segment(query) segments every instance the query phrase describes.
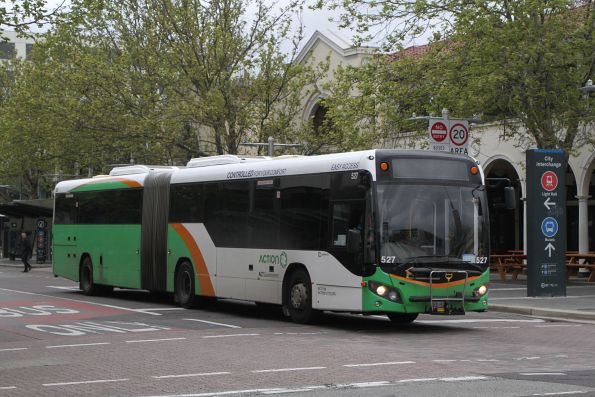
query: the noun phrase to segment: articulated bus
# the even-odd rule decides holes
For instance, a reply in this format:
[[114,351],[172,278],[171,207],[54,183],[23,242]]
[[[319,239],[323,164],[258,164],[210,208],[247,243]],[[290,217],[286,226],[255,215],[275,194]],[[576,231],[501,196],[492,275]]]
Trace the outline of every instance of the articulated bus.
[[394,323],[412,323],[420,313],[452,315],[487,310],[489,271],[489,231],[486,193],[482,168],[469,157],[434,152],[395,150],[372,150],[316,156],[245,157],[227,155],[193,159],[184,167],[157,167],[137,165],[115,168],[106,176],[60,182],[56,187],[53,235],[53,274],[79,282],[80,289],[89,296],[119,287],[170,293],[181,306],[186,308],[221,298],[252,301],[265,305],[281,305],[284,314],[299,323],[309,323],[322,311],[387,315]]

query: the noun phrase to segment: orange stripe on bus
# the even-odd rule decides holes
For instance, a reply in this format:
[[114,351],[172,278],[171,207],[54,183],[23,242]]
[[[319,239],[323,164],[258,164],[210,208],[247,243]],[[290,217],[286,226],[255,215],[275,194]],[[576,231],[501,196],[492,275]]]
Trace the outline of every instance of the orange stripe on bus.
[[126,185],[131,188],[135,188],[142,187],[142,184],[134,180],[123,178],[117,177],[115,178],[111,178],[99,179],[84,183],[75,187],[75,188],[69,190],[69,191],[73,191],[80,188],[85,186],[103,183],[110,182],[120,182]]
[[[456,281],[447,283],[432,283],[432,288],[448,288],[464,284],[466,279]],[[426,287],[428,287],[431,285],[428,283],[414,280],[392,274],[390,276],[399,280]],[[479,276],[475,276],[467,279],[467,282],[471,282],[479,278]]]
[[190,233],[182,224],[174,223],[172,226],[181,238],[189,251],[197,274],[201,295],[211,296],[215,296],[214,288],[213,287],[204,258],[196,242]]

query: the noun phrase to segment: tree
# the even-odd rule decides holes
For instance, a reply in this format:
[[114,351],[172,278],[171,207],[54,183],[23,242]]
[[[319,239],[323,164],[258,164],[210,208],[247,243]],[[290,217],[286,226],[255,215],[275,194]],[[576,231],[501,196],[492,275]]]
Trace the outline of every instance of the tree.
[[[400,114],[393,115],[400,120],[411,115],[399,112],[403,109],[409,110],[410,97],[423,96],[426,110],[439,114],[441,108],[447,107],[457,114],[470,116],[475,113],[483,113],[485,120],[505,120],[505,137],[513,136],[522,141],[527,135],[517,133],[524,130],[532,142],[543,148],[561,148],[570,150],[588,142],[593,143],[593,138],[586,126],[593,121],[595,109],[583,96],[579,89],[595,73],[595,5],[591,2],[577,2],[568,0],[520,2],[491,2],[487,1],[463,2],[456,0],[427,0],[412,2],[397,0],[386,1],[348,0],[339,2],[331,2],[330,7],[344,6],[343,23],[356,26],[363,35],[381,25],[388,33],[386,47],[399,48],[403,42],[430,29],[440,29],[440,34],[435,33],[431,43],[432,50],[425,55],[414,59],[399,58],[396,62],[388,58],[378,61],[382,69],[388,72],[383,82],[404,95],[393,102]],[[395,81],[402,81],[398,86],[407,88],[406,94],[393,86]],[[364,82],[367,71],[363,69],[359,78]]]
[[[47,4],[45,0],[11,0],[0,6],[0,27],[5,26],[13,29],[18,32],[24,32],[32,25],[36,25],[40,27],[47,23],[50,23],[55,15],[60,11],[64,4],[64,1],[59,5],[50,10],[46,9]],[[0,39],[3,37],[0,34]]]
[[[163,0],[131,1],[117,0],[101,1],[81,1],[72,2],[72,12],[60,16],[55,28],[44,36],[26,61],[17,60],[1,65],[9,82],[0,96],[0,136],[5,143],[0,148],[0,155],[4,160],[0,166],[3,176],[25,181],[31,194],[52,174],[82,175],[108,171],[111,165],[133,161],[148,164],[183,164],[192,157],[218,153],[237,153],[239,144],[248,138],[261,139],[270,136],[287,141],[296,139],[298,131],[295,116],[300,110],[300,98],[309,93],[301,88],[314,77],[308,68],[294,63],[302,31],[292,31],[290,17],[292,9],[283,9],[277,14],[261,1],[217,0],[207,3],[198,1],[182,2]],[[290,40],[289,55],[281,48],[282,42]],[[247,16],[249,4],[256,7],[254,16]]]

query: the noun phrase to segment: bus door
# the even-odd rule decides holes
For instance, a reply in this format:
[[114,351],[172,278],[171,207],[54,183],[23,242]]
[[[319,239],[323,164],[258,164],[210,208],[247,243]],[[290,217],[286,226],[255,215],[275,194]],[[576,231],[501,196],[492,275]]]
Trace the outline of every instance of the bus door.
[[249,220],[250,230],[250,247],[258,248],[258,262],[253,258],[254,263],[250,264],[248,277],[246,281],[247,298],[259,302],[278,303],[279,292],[282,268],[281,263],[282,251],[277,249],[280,230],[279,221],[279,178],[253,181],[251,187]]
[[328,252],[332,254],[344,266],[352,273],[356,275],[362,275],[364,271],[364,251],[367,227],[371,214],[366,209],[366,197],[370,188],[362,181],[362,177],[366,175],[356,171],[337,174],[332,176],[331,185],[331,198],[330,203]]

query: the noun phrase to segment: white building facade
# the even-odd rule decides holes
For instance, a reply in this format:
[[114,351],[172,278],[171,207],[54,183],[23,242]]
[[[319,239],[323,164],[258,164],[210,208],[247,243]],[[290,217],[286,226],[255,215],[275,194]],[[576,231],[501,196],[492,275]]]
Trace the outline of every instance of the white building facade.
[[[497,123],[492,124],[473,125],[470,130],[469,142],[478,140],[479,145],[470,145],[468,153],[479,161],[488,177],[510,178],[516,189],[519,202],[515,211],[504,209],[503,196],[496,192],[491,194],[490,216],[493,251],[522,250],[526,251],[526,203],[525,199],[527,191],[525,165],[526,149],[534,148],[527,144],[521,144],[515,139],[506,141],[502,139],[502,126]],[[595,148],[591,145],[583,145],[569,157],[566,173],[566,186],[567,250],[583,252],[595,251]],[[316,31],[301,51],[298,58],[300,62],[314,64],[327,60],[330,65],[329,72],[325,79],[317,84],[317,89],[303,104],[303,123],[314,121],[315,126],[324,115],[325,109],[320,102],[331,94],[323,89],[323,84],[334,79],[334,71],[339,65],[361,67],[374,51],[374,47],[354,47],[333,33]],[[379,147],[394,148],[395,143],[389,140],[373,145]],[[595,136],[595,130],[591,125],[592,130],[591,134]]]

